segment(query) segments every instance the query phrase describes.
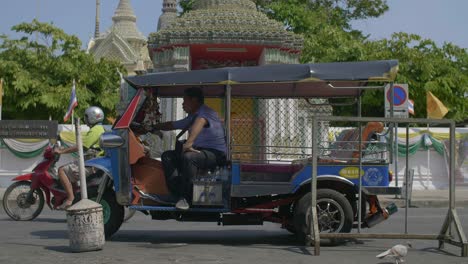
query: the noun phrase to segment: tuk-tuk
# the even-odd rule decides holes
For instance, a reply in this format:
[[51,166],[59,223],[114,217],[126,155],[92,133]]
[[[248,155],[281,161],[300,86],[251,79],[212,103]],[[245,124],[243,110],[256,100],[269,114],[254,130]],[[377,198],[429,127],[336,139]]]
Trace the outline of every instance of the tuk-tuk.
[[[106,151],[106,157],[89,161],[85,165],[95,167],[106,175],[101,184],[98,199],[104,207],[105,234],[108,238],[118,231],[123,221],[124,205],[151,216],[153,220],[208,221],[223,225],[260,225],[267,221],[277,223],[304,241],[310,232],[312,155],[314,141],[319,143],[317,166],[317,209],[320,232],[350,232],[354,226],[372,227],[394,211],[380,206],[376,194],[383,193],[387,194],[392,176],[389,170],[391,156],[385,123],[373,122],[357,127],[339,127],[327,122],[320,123],[320,138],[311,138],[310,120],[313,115],[332,114],[327,98],[359,98],[366,89],[383,89],[388,83],[392,84],[398,69],[398,62],[394,60],[379,61],[277,65],[199,70],[184,72],[162,72],[130,77],[126,80],[137,92],[113,127],[113,131],[101,136],[101,145]],[[202,89],[212,108],[216,109],[224,123],[227,147],[227,161],[222,166],[199,171],[199,175],[193,179],[193,194],[192,203],[189,210],[179,210],[174,206],[177,200],[168,189],[161,161],[148,155],[147,147],[141,140],[141,135],[147,132],[144,120],[160,118],[159,102],[172,102],[182,97],[185,89],[194,86]]]

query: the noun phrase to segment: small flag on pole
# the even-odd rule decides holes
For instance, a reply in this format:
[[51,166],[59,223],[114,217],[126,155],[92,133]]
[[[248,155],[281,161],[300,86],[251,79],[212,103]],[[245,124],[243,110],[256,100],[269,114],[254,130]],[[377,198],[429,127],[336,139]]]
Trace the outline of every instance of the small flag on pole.
[[75,107],[78,105],[76,94],[75,81],[76,80],[73,80],[73,84],[71,93],[70,98],[69,105],[66,113],[64,117],[64,122],[67,122],[71,116]]
[[437,119],[442,119],[448,112],[448,110],[446,106],[435,96],[429,91],[427,93],[427,116],[428,118]]
[[410,99],[408,101],[408,110],[409,114],[414,115],[415,115],[414,108],[414,101]]

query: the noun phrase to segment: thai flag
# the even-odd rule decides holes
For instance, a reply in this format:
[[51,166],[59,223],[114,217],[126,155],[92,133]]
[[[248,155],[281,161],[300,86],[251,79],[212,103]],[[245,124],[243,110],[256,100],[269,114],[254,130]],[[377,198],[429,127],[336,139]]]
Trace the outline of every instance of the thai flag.
[[410,99],[408,101],[408,111],[411,115],[415,115],[414,108],[414,101]]
[[74,109],[78,104],[76,95],[75,80],[73,80],[73,84],[71,93],[70,98],[68,109],[64,117],[64,122],[67,122],[72,114]]

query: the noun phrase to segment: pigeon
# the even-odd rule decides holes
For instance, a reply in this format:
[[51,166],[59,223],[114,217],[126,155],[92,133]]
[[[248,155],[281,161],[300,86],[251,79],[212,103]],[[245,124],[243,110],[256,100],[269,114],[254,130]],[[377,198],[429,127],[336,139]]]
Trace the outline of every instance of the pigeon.
[[[380,259],[385,258],[389,258],[394,259],[396,264],[399,264],[404,262],[404,258],[407,254],[408,250],[407,246],[399,244],[377,255],[376,257]],[[412,247],[411,243],[408,242],[407,244],[410,249]]]

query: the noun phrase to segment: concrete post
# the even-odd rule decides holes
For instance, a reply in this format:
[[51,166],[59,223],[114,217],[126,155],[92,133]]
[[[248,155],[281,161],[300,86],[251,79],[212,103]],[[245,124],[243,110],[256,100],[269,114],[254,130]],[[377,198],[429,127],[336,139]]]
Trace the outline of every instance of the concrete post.
[[86,177],[84,169],[84,159],[82,141],[80,130],[80,121],[77,117],[75,121],[76,140],[79,152],[79,161],[81,194],[82,200],[67,209],[67,222],[69,231],[70,245],[72,252],[82,252],[98,250],[102,249],[105,242],[102,205],[87,199],[87,192]]

